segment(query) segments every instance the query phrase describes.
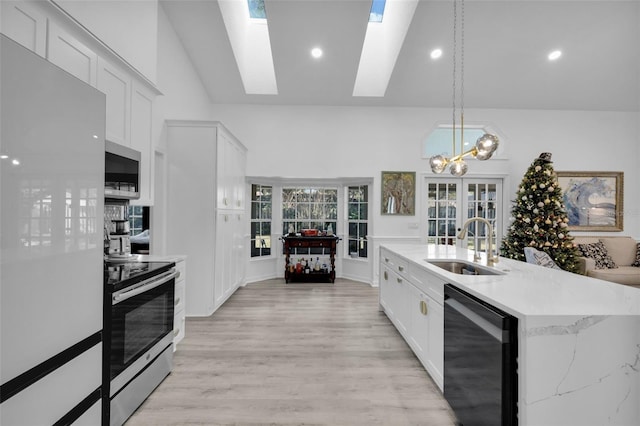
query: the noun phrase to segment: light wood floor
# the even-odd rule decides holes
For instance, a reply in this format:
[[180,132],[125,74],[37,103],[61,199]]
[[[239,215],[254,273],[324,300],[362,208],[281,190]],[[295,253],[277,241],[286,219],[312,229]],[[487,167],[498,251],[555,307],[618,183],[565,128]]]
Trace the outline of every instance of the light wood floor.
[[270,280],[241,287],[211,318],[187,318],[186,335],[175,354],[173,371],[129,420],[126,425],[245,424],[415,425],[455,425],[454,417],[446,401],[410,349],[384,314],[378,311],[378,290],[365,284],[337,279],[335,284],[284,284],[283,280]]

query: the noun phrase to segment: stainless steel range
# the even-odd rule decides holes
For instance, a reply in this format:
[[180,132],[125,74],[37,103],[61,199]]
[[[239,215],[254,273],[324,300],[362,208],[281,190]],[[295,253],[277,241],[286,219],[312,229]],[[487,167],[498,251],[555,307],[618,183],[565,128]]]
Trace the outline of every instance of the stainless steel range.
[[171,371],[173,355],[172,342],[173,338],[174,292],[175,279],[178,275],[173,262],[105,262],[103,373],[103,425],[122,425]]

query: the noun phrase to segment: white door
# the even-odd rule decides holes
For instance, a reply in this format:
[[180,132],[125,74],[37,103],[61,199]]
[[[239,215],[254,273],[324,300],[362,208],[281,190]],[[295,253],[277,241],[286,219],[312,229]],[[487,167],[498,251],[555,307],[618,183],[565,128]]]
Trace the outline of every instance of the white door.
[[491,223],[494,230],[492,237],[494,248],[501,239],[501,232],[503,220],[497,213],[502,211],[503,189],[503,183],[501,178],[443,178],[432,176],[426,176],[425,183],[426,217],[427,243],[438,244],[458,245],[466,248],[478,247],[479,251],[485,251],[487,244],[487,228],[485,224],[480,222],[471,222],[464,240],[460,240],[456,237],[465,221],[473,217],[482,217]]

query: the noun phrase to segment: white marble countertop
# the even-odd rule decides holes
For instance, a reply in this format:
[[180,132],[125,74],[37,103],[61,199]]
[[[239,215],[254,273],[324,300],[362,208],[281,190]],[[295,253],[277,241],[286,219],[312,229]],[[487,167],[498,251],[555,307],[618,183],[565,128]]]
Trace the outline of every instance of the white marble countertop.
[[[504,274],[500,275],[463,275],[451,273],[436,266],[429,264],[427,260],[455,259],[473,262],[473,251],[452,246],[438,245],[403,244],[384,244],[380,247],[386,248],[416,265],[420,266],[499,308],[520,318],[529,316],[586,315],[640,315],[640,289],[613,283],[580,275],[530,264],[510,259],[501,258],[495,266],[490,268]],[[482,259],[478,264],[486,268],[486,258],[482,252]]]

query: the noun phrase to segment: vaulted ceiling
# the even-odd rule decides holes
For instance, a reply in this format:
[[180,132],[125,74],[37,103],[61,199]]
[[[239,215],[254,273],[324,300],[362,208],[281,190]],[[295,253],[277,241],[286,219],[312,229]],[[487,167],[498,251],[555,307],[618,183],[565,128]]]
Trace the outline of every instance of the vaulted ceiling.
[[[230,37],[218,0],[165,0],[160,2],[197,71],[212,101],[224,104],[335,105],[450,107],[452,100],[453,0],[394,0],[402,3],[417,2],[391,72],[384,96],[353,96],[365,36],[368,24],[371,0],[265,0],[269,39],[278,94],[247,94]],[[467,108],[551,109],[637,111],[640,100],[640,1],[548,0],[467,0],[465,6],[464,99]],[[550,62],[546,56],[554,49],[562,50],[562,58]],[[320,46],[325,54],[319,59],[311,58],[310,49]],[[249,68],[260,74],[262,65],[245,57]],[[436,48],[443,49],[443,56],[437,60],[430,58],[430,52]],[[390,47],[380,41],[381,55]],[[223,0],[229,2],[246,2],[246,0]]]

